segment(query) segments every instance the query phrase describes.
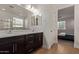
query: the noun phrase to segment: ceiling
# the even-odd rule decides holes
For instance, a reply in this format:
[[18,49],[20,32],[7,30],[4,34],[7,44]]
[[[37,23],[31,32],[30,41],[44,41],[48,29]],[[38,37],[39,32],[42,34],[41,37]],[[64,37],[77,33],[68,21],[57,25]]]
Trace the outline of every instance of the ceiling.
[[63,18],[74,17],[74,6],[69,6],[71,7],[64,8],[59,10],[58,13],[58,18]]
[[8,13],[12,15],[14,15],[19,16],[24,18],[27,17],[28,14],[31,13],[31,12],[24,8],[16,4],[0,4],[0,11]]
[[[15,4],[0,4],[0,15],[1,13],[0,17],[2,15],[1,11],[4,12],[11,14],[12,15],[19,16],[25,18],[29,15],[27,14],[31,14],[33,13],[24,8],[24,7],[28,5],[26,4],[19,4],[21,5]],[[58,18],[66,17],[73,16],[74,16],[74,6],[66,5],[71,7],[62,8],[58,10]],[[37,4],[32,4],[32,6],[34,6],[36,8],[40,10],[40,8],[38,7],[42,6]],[[57,9],[59,6],[65,6],[63,5],[56,5]],[[6,9],[7,10],[2,10],[2,9]],[[4,13],[4,14],[5,14],[6,13]]]

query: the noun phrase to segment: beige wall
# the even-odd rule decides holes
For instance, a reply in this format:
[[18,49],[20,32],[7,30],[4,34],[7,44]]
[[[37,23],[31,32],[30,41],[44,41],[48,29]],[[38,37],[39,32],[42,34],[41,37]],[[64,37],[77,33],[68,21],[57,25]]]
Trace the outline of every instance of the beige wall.
[[74,36],[75,34],[75,39],[74,46],[75,48],[79,48],[79,5],[75,5],[75,17],[74,15],[75,19],[74,24],[75,29]]
[[45,8],[43,12],[43,21],[44,19],[43,23],[44,21],[43,29],[44,33],[44,37],[46,40],[47,44],[47,48],[51,48],[51,44],[52,45],[55,43],[57,43],[57,19],[56,15],[57,17],[57,12],[56,8],[55,8],[51,5],[45,5],[44,8]]
[[[74,17],[70,17],[72,18],[65,18],[64,20],[66,23],[66,29],[61,30],[61,29],[58,30],[58,34],[62,33],[62,32],[70,35],[71,33],[73,36],[74,32]],[[61,21],[62,21],[62,20],[61,19]]]

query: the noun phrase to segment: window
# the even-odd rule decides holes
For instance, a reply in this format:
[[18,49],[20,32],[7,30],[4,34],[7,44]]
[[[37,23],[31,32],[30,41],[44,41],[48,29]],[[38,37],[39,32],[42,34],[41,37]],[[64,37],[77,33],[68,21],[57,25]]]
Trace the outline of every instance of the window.
[[23,28],[24,27],[23,24],[23,19],[21,19],[13,17],[13,24],[12,25],[13,29],[16,28]]
[[17,30],[21,29],[22,30],[27,29],[28,25],[28,20],[26,19],[27,20],[23,19],[22,19],[14,17],[12,18],[8,18],[10,19],[4,18],[6,19],[0,19],[0,30],[6,30],[10,29]]
[[66,29],[65,25],[65,21],[59,21],[58,24],[58,29],[62,29],[62,30]]
[[10,19],[0,19],[0,29],[9,29],[10,27]]

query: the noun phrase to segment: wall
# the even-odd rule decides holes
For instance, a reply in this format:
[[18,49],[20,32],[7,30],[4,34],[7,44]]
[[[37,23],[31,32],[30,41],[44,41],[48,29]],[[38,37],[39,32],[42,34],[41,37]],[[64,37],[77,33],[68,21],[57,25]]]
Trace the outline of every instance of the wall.
[[74,33],[75,37],[74,46],[75,48],[79,48],[79,5],[75,5],[75,17],[74,15],[75,19],[74,24],[75,28],[75,32]]
[[[71,18],[65,18],[64,20],[66,23],[66,29],[64,30],[58,30],[58,34],[63,32],[67,34],[74,34],[74,17],[69,17]],[[61,19],[60,21],[62,21]]]
[[67,19],[66,22],[66,30],[67,28],[66,33],[69,34],[73,34],[74,36],[74,18],[69,18],[71,19]]

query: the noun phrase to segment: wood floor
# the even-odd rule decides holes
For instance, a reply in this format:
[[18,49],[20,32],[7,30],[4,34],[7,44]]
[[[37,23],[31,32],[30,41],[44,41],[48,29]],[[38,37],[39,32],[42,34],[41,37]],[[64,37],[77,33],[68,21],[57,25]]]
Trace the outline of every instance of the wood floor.
[[55,44],[52,46],[53,47],[49,49],[41,48],[34,52],[34,54],[79,54],[79,49],[72,47],[72,46],[60,43],[56,44]]

